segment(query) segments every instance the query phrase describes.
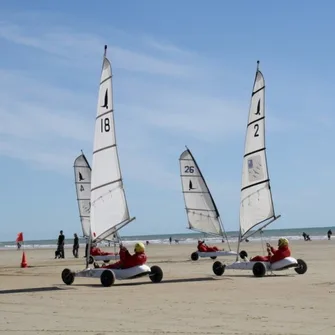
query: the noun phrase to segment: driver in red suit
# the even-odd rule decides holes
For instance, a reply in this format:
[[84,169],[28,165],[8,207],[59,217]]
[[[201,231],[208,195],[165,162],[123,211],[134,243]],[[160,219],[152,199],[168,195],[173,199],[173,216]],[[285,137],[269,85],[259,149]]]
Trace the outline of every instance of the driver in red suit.
[[206,241],[202,241],[198,240],[198,245],[197,247],[199,252],[212,252],[219,251],[219,249],[215,246],[211,247],[206,245],[205,242]]
[[90,255],[95,256],[99,256],[114,255],[114,253],[108,252],[106,252],[102,250],[98,247],[96,246],[92,246],[90,250]]
[[145,264],[147,260],[147,257],[145,253],[145,247],[143,243],[139,242],[135,244],[134,251],[135,252],[132,256],[129,252],[126,247],[124,247],[121,243],[120,248],[120,259],[118,262],[108,265],[103,265],[102,268],[115,269],[125,269],[130,268],[135,266],[139,266]]
[[285,238],[280,238],[278,241],[278,249],[273,248],[268,242],[267,245],[268,256],[256,256],[249,260],[251,261],[260,261],[273,263],[281,260],[287,257],[290,257],[291,253],[288,240]]

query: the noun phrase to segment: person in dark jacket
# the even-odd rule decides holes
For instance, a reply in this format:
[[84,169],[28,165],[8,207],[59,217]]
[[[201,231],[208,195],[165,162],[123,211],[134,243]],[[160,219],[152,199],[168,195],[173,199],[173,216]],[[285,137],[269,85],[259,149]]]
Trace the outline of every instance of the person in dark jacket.
[[273,248],[268,242],[267,245],[268,256],[257,256],[253,257],[250,261],[255,261],[268,262],[273,263],[281,260],[287,257],[290,257],[291,253],[290,249],[289,248],[289,243],[287,239],[285,238],[280,238],[278,241],[278,249]]
[[64,248],[65,236],[64,234],[63,236],[63,232],[61,229],[58,239],[57,246],[57,250],[55,252],[55,259],[58,258],[65,258]]
[[145,253],[145,247],[143,243],[139,242],[135,244],[134,251],[135,252],[132,256],[127,249],[127,248],[120,244],[120,259],[118,262],[108,265],[103,265],[102,268],[115,269],[125,269],[130,268],[135,266],[139,266],[145,264],[147,260],[147,257]]
[[332,230],[328,230],[327,235],[328,236],[328,240],[332,239],[331,238],[332,232]]
[[79,243],[79,239],[76,233],[74,235],[73,253],[73,256],[76,258],[78,258]]

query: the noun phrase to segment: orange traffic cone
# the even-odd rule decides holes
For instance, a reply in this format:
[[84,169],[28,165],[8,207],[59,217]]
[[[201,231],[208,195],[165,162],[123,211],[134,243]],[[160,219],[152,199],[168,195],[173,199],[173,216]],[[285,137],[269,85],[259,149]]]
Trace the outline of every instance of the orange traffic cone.
[[25,253],[24,251],[22,255],[21,268],[25,268],[28,267],[28,266]]

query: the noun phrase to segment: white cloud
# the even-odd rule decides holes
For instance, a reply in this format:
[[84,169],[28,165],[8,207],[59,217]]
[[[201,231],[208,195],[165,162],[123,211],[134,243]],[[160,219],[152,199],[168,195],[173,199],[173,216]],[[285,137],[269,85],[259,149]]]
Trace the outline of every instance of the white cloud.
[[178,47],[172,44],[167,41],[164,42],[155,40],[150,36],[143,36],[143,41],[149,45],[149,46],[154,48],[165,53],[173,54],[181,56],[190,56],[194,57],[195,56],[195,52],[185,50]]
[[[0,112],[0,133],[3,138],[1,154],[39,163],[46,167],[49,162],[52,169],[67,168],[71,156],[75,156],[80,148],[87,146],[91,143],[96,100],[95,92],[90,93],[87,86],[96,86],[92,83],[98,80],[96,73],[84,80],[93,82],[83,87],[81,92],[70,85],[65,90],[61,82],[54,83],[52,68],[46,73],[28,71],[9,71],[1,70],[0,95],[2,102]],[[153,77],[142,77],[142,80],[135,80],[136,84],[129,88],[129,81],[125,79],[121,94],[128,103],[116,103],[117,137],[125,153],[120,156],[130,157],[126,160],[136,160],[142,173],[136,173],[131,178],[146,178],[147,170],[154,165],[160,165],[158,156],[148,154],[157,146],[157,138],[152,132],[166,112],[166,102],[180,100],[175,105],[176,109],[187,110],[189,103],[187,99],[179,100],[183,95],[165,91],[164,82],[159,81],[159,75],[180,77],[191,76],[195,73],[193,66],[184,62],[192,53],[184,53],[172,46],[165,47],[151,40],[151,47],[172,51],[167,57],[153,57],[142,52],[134,52],[118,46],[111,46],[113,64],[120,69],[125,69],[132,73],[157,75]],[[0,34],[2,38],[22,46],[47,52],[67,60],[72,64],[83,66],[85,61],[94,59],[95,65],[101,56],[102,38],[89,34],[79,34],[75,32],[65,32],[65,28],[47,27],[32,34],[23,26],[0,22]],[[175,174],[169,172],[165,165],[153,170],[159,171],[157,176],[147,177],[153,183],[161,178],[169,179]],[[79,74],[78,80],[84,76],[79,69],[73,68],[70,75],[74,77]],[[156,105],[158,120],[151,118],[153,101]],[[149,94],[142,89],[143,78],[148,81]],[[175,119],[179,127],[182,128],[183,119],[186,115]],[[135,97],[149,96],[145,102],[137,101]],[[85,69],[93,68],[92,62],[88,62]],[[176,59],[176,53],[184,55]],[[67,74],[59,78],[65,80]]]
[[[103,37],[98,36],[87,33],[79,33],[75,32],[70,29],[66,31],[64,28],[54,27],[49,27],[50,31],[39,30],[33,37],[24,28],[17,25],[7,23],[2,21],[0,24],[0,37],[9,41],[23,46],[35,48],[71,61],[71,66],[85,66],[87,62],[92,61],[96,62],[97,59],[102,58],[104,42]],[[135,51],[115,45],[110,45],[109,48],[112,52],[110,56],[112,62],[117,68],[124,69],[128,71],[168,76],[187,77],[194,75],[193,70],[187,63],[187,61],[171,61],[164,57],[156,58],[139,51]]]
[[202,140],[205,142],[215,142],[228,138],[237,133],[241,133],[243,126],[243,118],[242,109],[228,102],[208,96],[197,96],[190,94],[186,94],[182,97],[172,93],[170,98],[177,98],[176,101],[166,100],[171,102],[170,104],[163,106],[159,114],[155,109],[147,110],[143,115],[152,126],[161,128],[173,133],[177,133]]
[[0,109],[0,134],[1,142],[0,151],[1,155],[26,161],[39,168],[54,170],[60,172],[67,170],[72,165],[75,155],[82,149],[80,145],[89,146],[93,133],[89,117],[85,116],[85,102],[79,94],[41,82],[23,73],[0,70],[0,98],[1,102]]
[[[233,136],[243,136],[244,132],[248,105],[248,101],[236,102],[236,97],[227,97],[228,93],[216,95],[212,91],[227,92],[228,83],[217,81],[220,71],[211,60],[206,60],[192,51],[187,51],[170,44],[155,40],[147,36],[132,36],[138,45],[136,52],[122,45],[122,41],[117,41],[109,49],[114,71],[115,113],[117,139],[119,147],[122,167],[126,176],[135,180],[141,180],[159,187],[162,180],[174,180],[176,173],[177,159],[185,144],[200,143],[221,145]],[[104,37],[87,33],[79,33],[67,27],[46,26],[37,30],[31,25],[17,24],[0,21],[0,38],[37,52],[38,58],[49,59],[42,51],[57,57],[64,68],[56,77],[51,63],[49,68],[39,68],[33,65],[31,69],[10,71],[0,70],[0,96],[1,100],[0,117],[1,154],[40,164],[44,168],[68,170],[80,149],[86,150],[89,158],[93,139],[93,126],[96,104],[96,91],[104,42]],[[179,188],[179,180],[168,184],[171,189]],[[137,164],[137,171],[128,167]],[[147,47],[151,48],[149,52],[145,51]],[[72,66],[70,71],[65,67]],[[156,55],[155,50],[161,53]]]

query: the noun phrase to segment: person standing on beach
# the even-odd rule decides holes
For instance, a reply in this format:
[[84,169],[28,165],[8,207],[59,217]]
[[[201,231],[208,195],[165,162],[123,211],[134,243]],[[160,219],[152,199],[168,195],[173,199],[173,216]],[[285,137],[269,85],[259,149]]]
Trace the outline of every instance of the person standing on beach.
[[76,233],[74,235],[73,253],[73,256],[76,258],[78,258],[79,241],[79,239]]
[[63,232],[61,229],[60,234],[58,238],[58,247],[57,251],[58,251],[59,258],[65,258],[64,248],[65,236],[64,234],[63,236]]
[[331,239],[332,231],[330,230],[329,229],[327,233],[328,239],[329,241]]

